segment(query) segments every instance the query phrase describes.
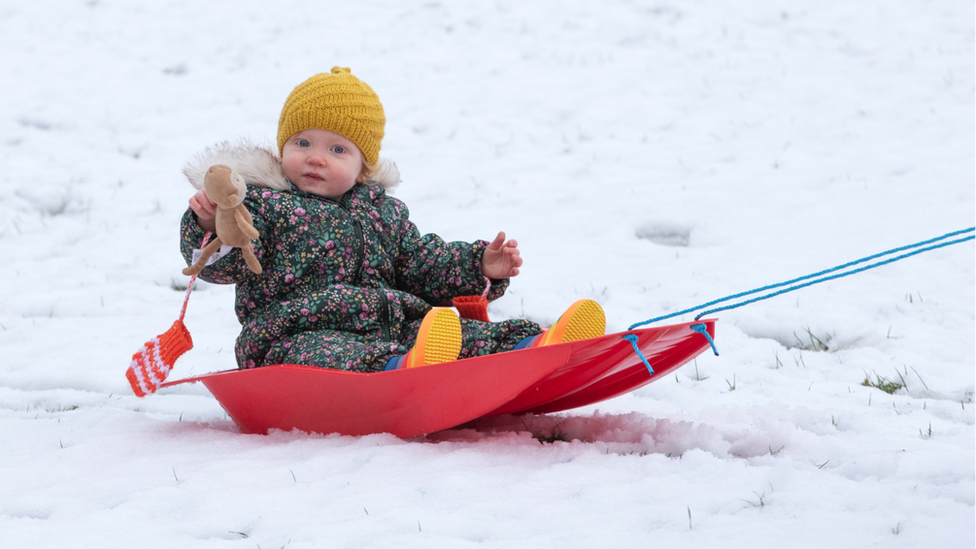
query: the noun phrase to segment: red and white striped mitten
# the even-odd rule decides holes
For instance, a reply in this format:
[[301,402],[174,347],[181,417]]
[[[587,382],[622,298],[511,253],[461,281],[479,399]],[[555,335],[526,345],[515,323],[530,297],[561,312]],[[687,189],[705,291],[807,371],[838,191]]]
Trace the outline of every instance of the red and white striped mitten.
[[150,340],[137,352],[132,357],[132,361],[125,374],[135,394],[140,398],[156,392],[160,385],[164,382],[178,358],[193,347],[191,336],[181,320],[177,320],[166,332]]

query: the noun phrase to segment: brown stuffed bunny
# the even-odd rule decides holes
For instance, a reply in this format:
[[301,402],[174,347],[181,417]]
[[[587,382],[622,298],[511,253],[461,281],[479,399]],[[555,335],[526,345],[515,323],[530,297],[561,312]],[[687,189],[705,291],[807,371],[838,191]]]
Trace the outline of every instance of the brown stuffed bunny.
[[259,233],[253,226],[252,217],[242,203],[246,192],[245,180],[228,166],[223,164],[217,164],[210,167],[204,178],[204,189],[208,197],[217,204],[215,223],[216,237],[204,248],[200,257],[193,265],[183,270],[183,274],[189,276],[198,274],[206,265],[209,258],[223,245],[241,248],[246,262],[250,270],[257,274],[262,274],[262,268],[253,251],[251,240],[258,237]]

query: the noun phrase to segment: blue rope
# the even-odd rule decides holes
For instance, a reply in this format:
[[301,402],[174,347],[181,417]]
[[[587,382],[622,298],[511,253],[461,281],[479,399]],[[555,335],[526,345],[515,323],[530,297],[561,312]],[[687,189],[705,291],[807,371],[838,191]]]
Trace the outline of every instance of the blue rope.
[[639,357],[646,367],[652,377],[655,372],[637,345],[638,337],[632,334],[629,334],[622,337],[631,343],[633,347],[635,352]]
[[703,334],[708,341],[712,349],[715,356],[719,356],[716,346],[710,334],[708,333],[706,324],[693,324],[688,327],[694,331]]
[[[976,237],[972,235],[954,240],[944,241],[951,238],[976,231],[976,226],[967,229],[951,232],[941,236],[913,244],[896,248],[809,275],[714,300],[698,306],[647,320],[630,326],[629,330],[648,324],[700,310],[721,303],[786,286],[789,286],[782,290],[730,305],[704,311],[696,316],[695,321],[707,314],[732,309],[763,300],[818,283],[855,274],[927,251],[971,240]],[[824,276],[850,267],[904,251],[915,250],[856,269],[828,276]],[[809,280],[801,285],[796,283]]]

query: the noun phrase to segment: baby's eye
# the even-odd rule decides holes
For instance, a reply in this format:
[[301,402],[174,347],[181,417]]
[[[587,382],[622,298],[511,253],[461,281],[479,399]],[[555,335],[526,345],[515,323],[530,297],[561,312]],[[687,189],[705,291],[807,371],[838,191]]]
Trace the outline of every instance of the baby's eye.
[[310,143],[306,140],[305,139],[301,139],[297,141],[297,145],[300,147],[309,147]]
[[341,154],[345,152],[345,148],[339,145],[336,145],[332,147],[332,151],[338,154]]

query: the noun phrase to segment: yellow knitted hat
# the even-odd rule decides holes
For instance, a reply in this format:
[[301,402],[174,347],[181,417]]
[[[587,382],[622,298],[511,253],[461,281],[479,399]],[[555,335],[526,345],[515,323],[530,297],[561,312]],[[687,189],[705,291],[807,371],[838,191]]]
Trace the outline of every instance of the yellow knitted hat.
[[369,164],[376,164],[384,134],[385,118],[383,108],[376,93],[365,83],[352,75],[349,68],[333,67],[330,73],[317,74],[294,88],[286,100],[279,119],[277,142],[280,154],[289,137],[307,129],[321,129],[339,134],[353,142],[360,150]]

